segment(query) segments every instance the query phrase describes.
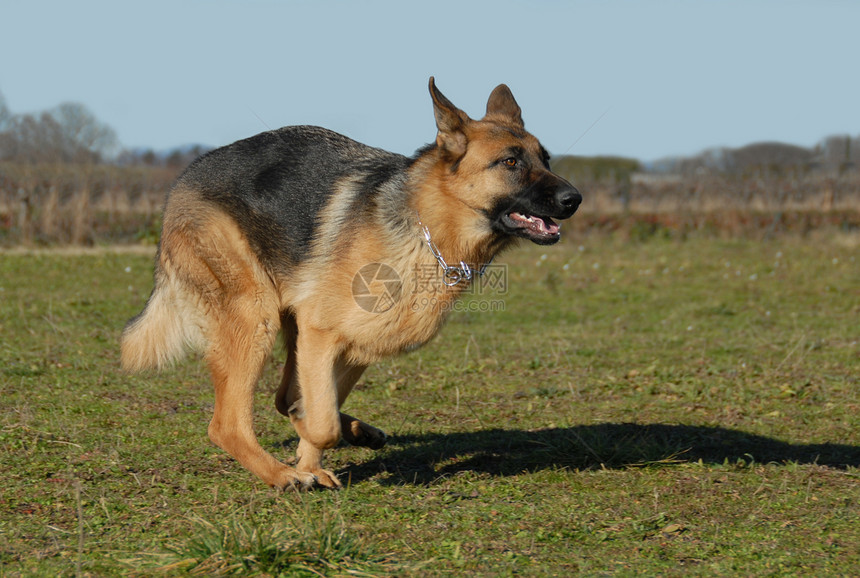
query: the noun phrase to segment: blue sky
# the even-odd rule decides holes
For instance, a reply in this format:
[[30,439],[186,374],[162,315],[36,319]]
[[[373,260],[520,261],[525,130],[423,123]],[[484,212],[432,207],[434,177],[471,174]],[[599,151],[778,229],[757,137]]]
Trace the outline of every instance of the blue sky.
[[99,119],[115,128],[124,146],[162,149],[190,143],[219,146],[267,129],[292,124],[320,124],[372,145],[408,154],[436,136],[426,80],[433,74],[441,91],[473,117],[481,117],[490,91],[497,83],[508,83],[522,108],[526,125],[553,154],[616,154],[651,160],[670,155],[693,154],[711,146],[736,146],[771,139],[809,147],[831,134],[860,134],[860,2],[840,1],[542,1],[340,1],[336,2],[157,0],[130,2],[114,1],[0,0],[0,89],[13,113],[34,112],[68,101],[84,102]]

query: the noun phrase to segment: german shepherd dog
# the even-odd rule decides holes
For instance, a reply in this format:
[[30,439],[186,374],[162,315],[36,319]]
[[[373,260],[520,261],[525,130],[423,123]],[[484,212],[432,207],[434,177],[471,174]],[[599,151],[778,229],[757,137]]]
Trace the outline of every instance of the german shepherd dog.
[[[154,288],[142,313],[129,321],[122,334],[121,361],[127,371],[164,367],[192,348],[204,354],[215,388],[214,414],[208,427],[208,437],[266,483],[276,488],[341,487],[336,474],[323,468],[322,452],[344,440],[352,445],[380,448],[387,442],[385,433],[339,410],[369,363],[425,344],[438,332],[452,304],[493,256],[522,238],[546,246],[560,240],[558,221],[572,216],[582,200],[578,190],[550,170],[547,151],[524,127],[521,110],[507,86],[501,84],[490,94],[484,119],[472,120],[437,89],[432,76],[429,84],[438,132],[435,141],[410,158],[367,146],[323,128],[304,126],[281,128],[230,144],[199,157],[183,172],[168,194],[154,276]],[[254,388],[279,332],[283,332],[287,358],[274,406],[289,418],[300,437],[294,468],[280,462],[258,444],[253,427]],[[406,281],[419,267],[437,269],[439,278],[410,292]],[[386,306],[368,306],[359,299],[385,291]]]

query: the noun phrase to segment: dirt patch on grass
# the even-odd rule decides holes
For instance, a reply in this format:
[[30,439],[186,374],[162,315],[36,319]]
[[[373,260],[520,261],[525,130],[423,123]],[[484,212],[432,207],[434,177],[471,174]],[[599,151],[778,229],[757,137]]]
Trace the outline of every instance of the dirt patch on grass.
[[84,247],[86,246],[67,246],[45,247],[20,246],[5,248],[0,247],[0,255],[20,256],[33,255],[83,256],[94,256],[108,254],[155,255],[157,246],[153,245],[136,244],[138,245],[113,245]]

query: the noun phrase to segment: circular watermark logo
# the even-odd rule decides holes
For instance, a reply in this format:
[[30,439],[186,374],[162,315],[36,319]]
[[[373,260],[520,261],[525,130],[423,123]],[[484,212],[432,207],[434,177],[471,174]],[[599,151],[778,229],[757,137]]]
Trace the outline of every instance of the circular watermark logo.
[[355,302],[363,309],[372,313],[382,313],[388,311],[400,300],[402,292],[402,280],[396,271],[388,265],[380,263],[371,263],[362,267],[353,278],[352,287],[352,292]]

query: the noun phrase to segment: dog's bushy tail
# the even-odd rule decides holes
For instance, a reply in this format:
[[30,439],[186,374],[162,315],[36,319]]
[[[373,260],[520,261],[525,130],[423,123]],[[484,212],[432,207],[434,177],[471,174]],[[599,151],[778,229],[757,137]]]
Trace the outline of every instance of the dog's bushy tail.
[[143,311],[127,323],[121,338],[121,363],[124,370],[133,372],[148,369],[160,369],[184,357],[190,347],[199,341],[199,327],[188,318],[187,311],[183,311],[182,300],[170,282],[160,283],[156,280],[156,285]]

